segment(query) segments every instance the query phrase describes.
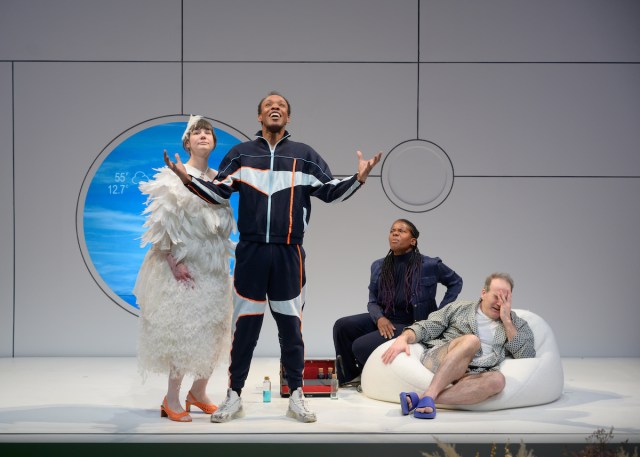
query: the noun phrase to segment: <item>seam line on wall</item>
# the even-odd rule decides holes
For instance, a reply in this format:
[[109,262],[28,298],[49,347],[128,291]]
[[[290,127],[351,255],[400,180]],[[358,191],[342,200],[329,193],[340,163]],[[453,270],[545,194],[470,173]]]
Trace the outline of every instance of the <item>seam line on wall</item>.
[[16,241],[15,237],[16,231],[16,212],[15,189],[16,183],[15,176],[15,65],[12,61],[11,68],[11,101],[12,105],[11,109],[12,123],[12,226],[13,224],[12,233],[13,248],[12,257],[13,268],[12,275],[12,306],[13,310],[12,317],[12,339],[11,350],[12,358],[15,358],[16,312]]
[[[414,65],[416,61],[380,61],[336,60],[186,60],[182,59],[175,60],[85,60],[23,59],[0,59],[0,62],[9,63],[119,63],[179,63],[183,64],[188,63],[281,63],[304,64],[324,64],[328,63],[343,64],[410,64]],[[639,65],[640,61],[418,61],[418,64],[473,64],[484,65],[488,64],[493,65]]]
[[180,97],[181,102],[180,112],[184,115],[184,0],[182,0],[181,3],[181,54],[180,58],[181,66],[181,76],[180,87],[181,92]]
[[591,179],[595,178],[610,179],[636,179],[640,178],[640,176],[632,175],[455,175],[456,178],[582,178]]
[[420,11],[420,0],[417,0],[417,19],[418,23],[417,30],[417,54],[416,58],[417,62],[417,89],[416,104],[417,102],[416,111],[416,138],[420,138],[420,73],[420,33],[421,29],[420,24],[421,20]]

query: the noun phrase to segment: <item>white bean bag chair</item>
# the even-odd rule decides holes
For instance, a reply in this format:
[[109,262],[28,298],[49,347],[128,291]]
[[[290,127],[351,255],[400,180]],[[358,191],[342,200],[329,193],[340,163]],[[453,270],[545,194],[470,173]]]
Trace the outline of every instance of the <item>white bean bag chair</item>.
[[[507,358],[500,366],[501,373],[505,376],[506,384],[502,392],[482,402],[471,405],[437,405],[442,408],[481,411],[488,411],[544,404],[557,400],[562,394],[564,378],[562,365],[554,335],[550,327],[541,317],[530,311],[514,309],[516,314],[527,321],[534,334],[536,354],[536,358],[520,359]],[[381,362],[381,355],[392,342],[388,341],[376,349],[371,355],[363,368],[361,383],[363,393],[368,397],[378,400],[399,403],[399,392],[416,391],[420,396],[427,388],[433,376],[431,372],[423,366],[420,360],[424,347],[418,343],[410,346],[411,355],[399,354],[391,364],[386,365]]]

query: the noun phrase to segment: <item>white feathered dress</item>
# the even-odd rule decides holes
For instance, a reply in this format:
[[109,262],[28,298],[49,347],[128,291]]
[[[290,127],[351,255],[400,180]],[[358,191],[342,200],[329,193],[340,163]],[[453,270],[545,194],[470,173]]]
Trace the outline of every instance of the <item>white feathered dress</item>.
[[[140,329],[138,347],[138,364],[144,379],[149,372],[171,374],[176,376],[191,375],[195,378],[208,378],[222,358],[229,359],[232,305],[229,260],[235,247],[229,236],[236,228],[230,205],[211,205],[192,194],[168,167],[160,168],[151,181],[139,183],[140,192],[148,195],[144,212],[147,216],[144,226],[147,230],[142,237],[142,246],[152,244],[142,263],[133,292],[140,307]],[[193,279],[193,285],[186,285],[174,278],[166,258],[170,251],[176,260],[185,264]],[[186,164],[188,173],[197,176],[201,174],[198,170]]]

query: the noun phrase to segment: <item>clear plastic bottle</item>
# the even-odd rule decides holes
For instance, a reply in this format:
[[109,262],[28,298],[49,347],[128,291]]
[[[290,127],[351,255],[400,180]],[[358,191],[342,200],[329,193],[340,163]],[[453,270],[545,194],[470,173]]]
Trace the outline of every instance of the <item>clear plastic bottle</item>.
[[271,382],[269,376],[265,376],[264,378],[263,385],[263,402],[268,403],[266,402],[271,402]]
[[324,369],[321,367],[318,368],[318,373],[317,378],[320,379],[325,379],[324,376]]
[[331,385],[330,396],[331,400],[338,399],[338,393],[339,385],[338,381],[337,376],[334,372],[331,378]]

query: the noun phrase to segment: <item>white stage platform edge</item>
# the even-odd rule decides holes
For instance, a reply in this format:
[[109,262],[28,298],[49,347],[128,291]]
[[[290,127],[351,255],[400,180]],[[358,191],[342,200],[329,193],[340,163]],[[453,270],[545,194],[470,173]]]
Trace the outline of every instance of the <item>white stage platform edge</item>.
[[[640,358],[563,358],[565,385],[563,396],[557,401],[546,405],[491,412],[439,411],[435,420],[421,420],[401,415],[399,405],[370,399],[352,389],[342,389],[338,401],[321,396],[309,399],[318,417],[317,423],[303,424],[285,416],[288,399],[280,398],[277,392],[278,358],[258,358],[254,360],[243,394],[246,417],[224,424],[212,424],[205,413],[192,413],[193,423],[176,423],[160,417],[159,409],[166,387],[164,376],[151,376],[144,384],[138,372],[135,358],[1,358],[0,363],[0,442],[7,443],[152,443],[214,443],[434,443],[436,438],[446,443],[585,443],[586,438],[598,429],[613,429],[614,442],[640,443]],[[208,389],[211,398],[218,402],[224,398],[227,383],[226,366],[215,372]],[[268,374],[274,382],[273,402],[262,404],[261,379]],[[188,390],[190,379],[185,379],[182,398]]]

